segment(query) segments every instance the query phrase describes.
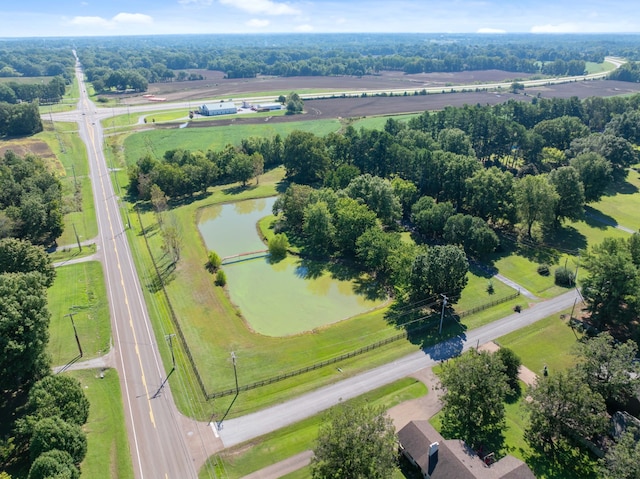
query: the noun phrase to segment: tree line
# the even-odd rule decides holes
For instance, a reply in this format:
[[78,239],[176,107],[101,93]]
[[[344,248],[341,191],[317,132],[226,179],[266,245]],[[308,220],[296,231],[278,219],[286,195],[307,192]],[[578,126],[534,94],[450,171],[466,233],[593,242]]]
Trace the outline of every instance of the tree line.
[[149,83],[191,79],[190,69],[223,71],[227,78],[251,78],[260,75],[292,76],[371,75],[387,70],[409,73],[450,72],[497,69],[518,73],[553,75],[580,75],[585,72],[586,62],[602,62],[605,56],[623,51],[630,55],[637,47],[632,38],[612,36],[608,44],[587,36],[563,37],[508,35],[493,37],[474,35],[449,35],[444,39],[440,36],[408,34],[342,34],[324,34],[320,35],[280,35],[276,37],[217,35],[174,36],[101,39],[99,45],[92,39],[77,40],[78,53],[89,77],[99,81],[98,86],[106,86],[111,72],[128,72],[137,74]]
[[[43,248],[23,239],[5,238],[0,240],[0,417],[2,425],[2,437],[0,441],[0,469],[31,479],[54,477],[80,478],[79,465],[87,453],[87,439],[82,427],[88,419],[89,403],[78,380],[62,375],[51,375],[51,357],[47,352],[50,316],[47,306],[47,288],[52,285],[56,274],[50,258]],[[3,478],[11,479],[5,471]]]
[[47,83],[42,82],[38,83],[28,83],[11,81],[0,83],[0,102],[4,102],[14,104],[20,102],[33,102],[35,99],[44,104],[59,102],[64,95],[66,90],[66,84],[64,79],[60,76],[55,76]]
[[73,81],[75,60],[72,54],[73,43],[66,39],[48,39],[44,41],[40,39],[14,39],[0,41],[0,77],[50,77],[61,76],[67,84]]

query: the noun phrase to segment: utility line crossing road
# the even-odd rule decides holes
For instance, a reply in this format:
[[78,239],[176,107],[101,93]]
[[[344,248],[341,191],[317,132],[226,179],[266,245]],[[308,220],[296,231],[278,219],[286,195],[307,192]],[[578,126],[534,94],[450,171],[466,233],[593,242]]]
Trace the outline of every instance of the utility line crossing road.
[[[198,478],[197,469],[200,464],[193,458],[188,446],[184,425],[189,427],[189,420],[181,416],[176,409],[167,383],[161,391],[161,385],[166,377],[151,325],[119,210],[119,200],[114,192],[103,151],[101,126],[94,113],[95,107],[90,101],[86,92],[81,65],[76,63],[76,74],[81,92],[78,109],[82,116],[76,116],[79,126],[79,133],[87,148],[99,233],[97,241],[104,269],[111,314],[116,366],[120,376],[126,422],[135,476],[139,479],[175,479]],[[194,429],[208,433],[207,442],[215,443],[215,437],[210,428],[205,428],[191,420]]]
[[235,419],[224,421],[219,432],[226,448],[254,438],[298,421],[324,410],[342,401],[355,397],[371,390],[407,376],[423,368],[433,366],[440,361],[456,356],[465,350],[490,341],[573,306],[575,302],[581,300],[579,292],[574,289],[555,298],[536,304],[529,308],[468,332],[466,337],[459,336],[407,356],[369,371],[322,388],[282,404]]

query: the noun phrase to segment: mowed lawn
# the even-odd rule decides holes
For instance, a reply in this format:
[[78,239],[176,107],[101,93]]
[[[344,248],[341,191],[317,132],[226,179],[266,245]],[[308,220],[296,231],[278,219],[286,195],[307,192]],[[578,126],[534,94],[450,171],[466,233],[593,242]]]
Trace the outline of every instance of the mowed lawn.
[[323,136],[331,132],[337,132],[340,128],[340,122],[336,120],[307,120],[296,122],[270,123],[243,125],[232,125],[207,128],[179,129],[161,129],[141,132],[127,137],[124,143],[127,164],[134,164],[141,157],[147,154],[162,156],[165,151],[174,149],[199,150],[220,150],[228,144],[237,145],[245,138],[252,137],[270,137],[280,134],[283,139],[294,130],[310,131],[319,136]]
[[133,471],[126,430],[120,385],[117,372],[113,369],[108,369],[104,371],[92,370],[84,370],[65,373],[79,380],[90,403],[89,417],[87,423],[83,428],[87,435],[88,444],[86,457],[80,466],[82,478],[91,479],[109,479],[113,478],[124,479],[134,478]]
[[53,365],[64,365],[79,355],[72,322],[69,314],[73,314],[73,319],[85,359],[96,357],[108,352],[110,341],[110,317],[101,264],[95,260],[56,268],[56,280],[48,292],[49,309],[51,313],[49,351],[53,358]]

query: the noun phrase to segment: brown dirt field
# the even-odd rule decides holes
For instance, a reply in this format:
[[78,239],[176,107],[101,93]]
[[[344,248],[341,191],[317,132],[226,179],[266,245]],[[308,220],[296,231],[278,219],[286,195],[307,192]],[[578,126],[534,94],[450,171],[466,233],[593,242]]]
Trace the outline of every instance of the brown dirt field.
[[[169,101],[199,99],[216,96],[242,96],[248,93],[276,91],[325,90],[341,91],[346,90],[406,89],[410,92],[428,87],[514,80],[529,78],[531,74],[509,72],[496,70],[444,73],[405,74],[401,72],[383,72],[379,75],[369,75],[361,77],[345,76],[327,76],[281,77],[261,76],[250,79],[225,79],[222,71],[194,70],[192,71],[203,75],[206,80],[149,84],[148,94],[164,97]],[[122,96],[124,103],[140,103],[141,95]]]
[[[305,100],[305,115],[278,116],[270,117],[269,122],[283,122],[316,119],[345,118],[355,118],[368,116],[385,115],[440,110],[448,106],[479,105],[492,105],[505,102],[511,99],[530,102],[537,95],[543,98],[568,98],[575,96],[582,99],[593,96],[605,97],[640,92],[640,84],[605,80],[577,82],[527,89],[527,95],[504,92],[471,92],[409,96],[350,98],[336,98],[317,100]],[[240,115],[233,115],[223,119],[193,122],[189,124],[189,128],[227,125],[232,124],[251,124],[264,123],[266,118],[244,118]],[[163,126],[173,128],[177,123]]]
[[53,152],[49,147],[48,144],[43,141],[30,138],[22,138],[20,139],[15,139],[4,141],[0,141],[0,155],[4,155],[5,151],[12,150],[19,156],[24,156],[29,153],[31,153],[42,158],[57,158]]

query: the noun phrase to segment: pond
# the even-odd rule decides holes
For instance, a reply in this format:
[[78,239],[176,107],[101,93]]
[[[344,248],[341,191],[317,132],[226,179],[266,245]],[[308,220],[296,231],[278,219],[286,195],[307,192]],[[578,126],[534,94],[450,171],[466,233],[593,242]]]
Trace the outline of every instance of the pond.
[[[368,300],[360,291],[367,288],[356,280],[337,280],[328,271],[317,271],[323,268],[317,263],[304,261],[297,257],[289,255],[284,261],[271,263],[266,253],[257,253],[232,259],[222,267],[226,273],[228,293],[233,303],[239,308],[249,325],[255,332],[269,336],[283,336],[301,333],[357,315],[382,305],[384,300]],[[202,211],[199,221],[199,230],[208,250],[213,250],[222,258],[249,252],[259,252],[267,249],[257,233],[257,221],[271,213],[275,197],[213,206]]]

